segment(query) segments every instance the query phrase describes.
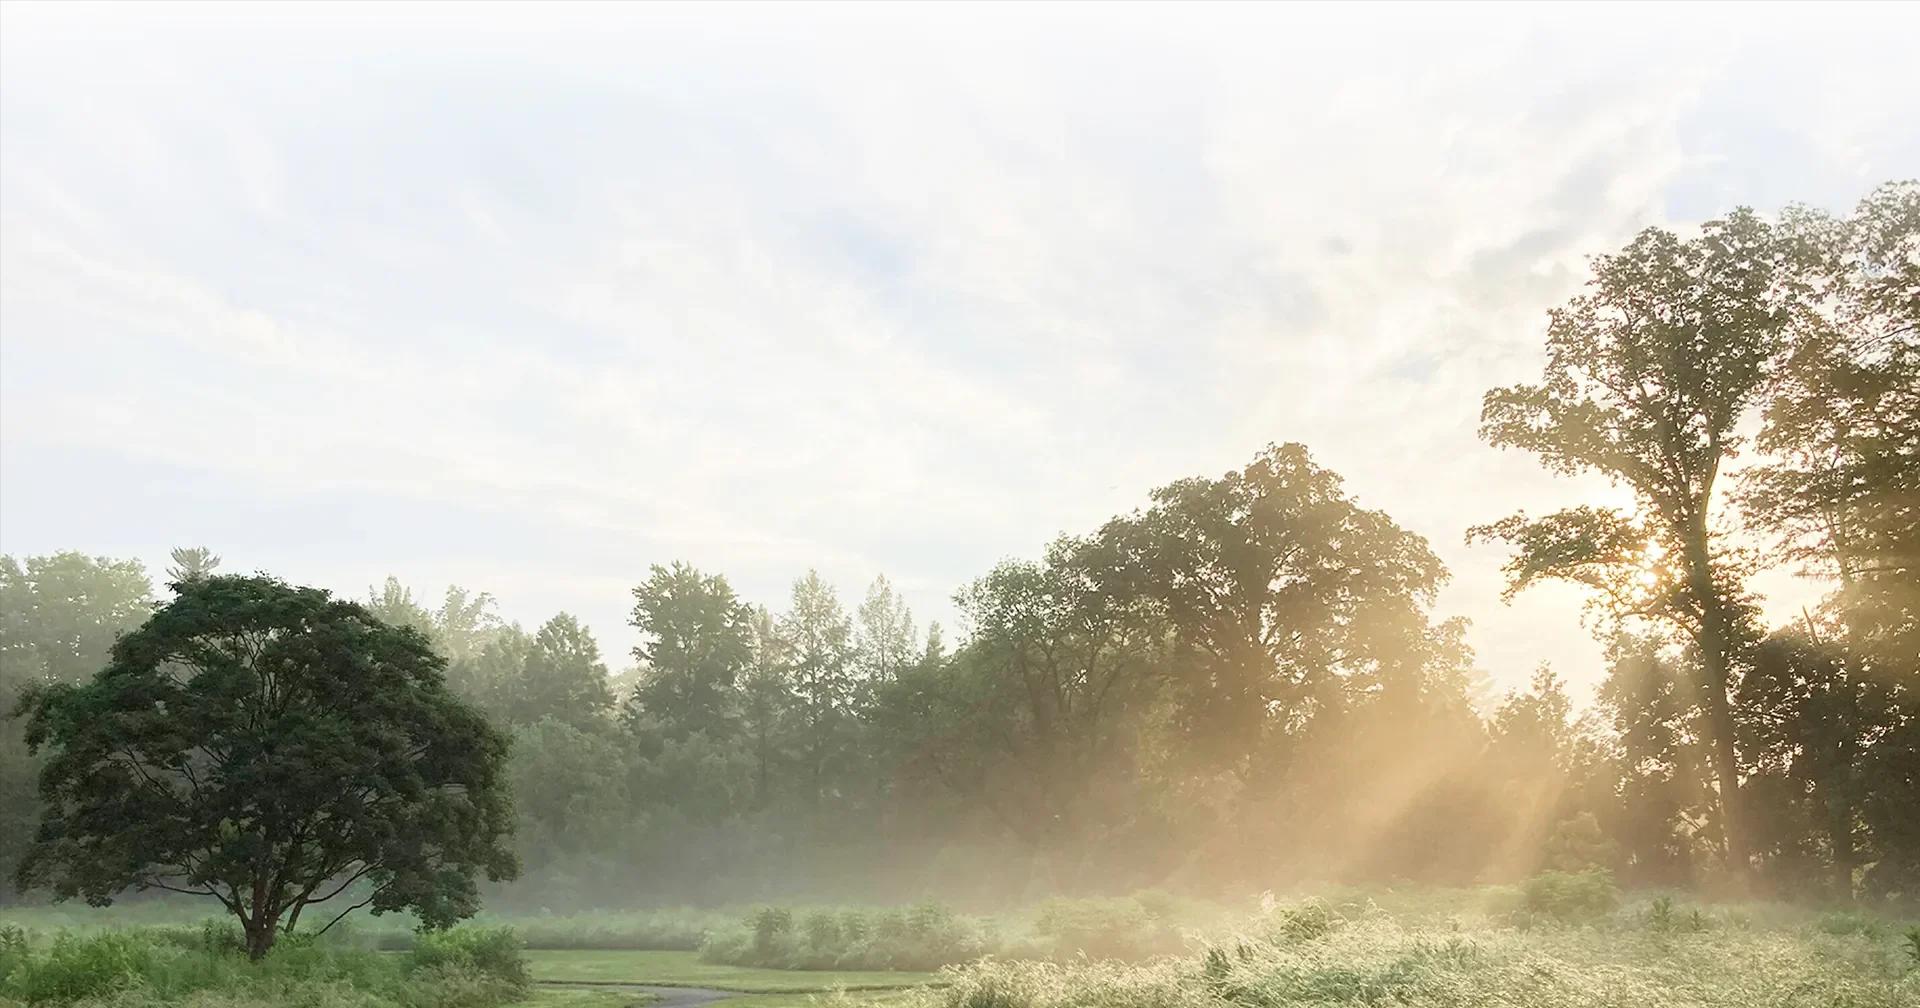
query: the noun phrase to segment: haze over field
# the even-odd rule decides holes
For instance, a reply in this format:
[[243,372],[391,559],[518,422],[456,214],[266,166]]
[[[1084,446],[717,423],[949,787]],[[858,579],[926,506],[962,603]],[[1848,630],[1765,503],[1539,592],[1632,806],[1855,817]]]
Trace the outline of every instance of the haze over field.
[[[922,616],[953,620],[950,593],[994,564],[1141,505],[1150,486],[1238,466],[1268,441],[1302,441],[1361,498],[1427,539],[1454,574],[1437,612],[1468,617],[1479,666],[1506,689],[1547,660],[1584,696],[1602,670],[1572,589],[1548,588],[1500,604],[1502,547],[1463,545],[1469,524],[1567,503],[1570,491],[1527,454],[1490,448],[1475,436],[1482,391],[1539,374],[1545,316],[1586,278],[1585,260],[1650,225],[1684,227],[1743,203],[1771,212],[1796,199],[1842,213],[1873,186],[1920,166],[1914,9],[1829,8],[1822,17],[1717,10],[1226,10],[1176,20],[1169,9],[936,10],[627,8],[616,14],[545,5],[450,11],[420,6],[351,12],[8,8],[0,38],[0,541],[16,556],[74,547],[163,567],[168,547],[205,542],[235,571],[260,569],[357,596],[390,573],[431,591],[449,581],[494,592],[505,616],[532,626],[557,609],[580,615],[617,668],[635,642],[629,592],[651,565],[681,558],[727,575],[744,598],[775,605],[810,566],[852,598],[884,572]],[[1776,623],[1824,591],[1777,572],[1759,582]]]

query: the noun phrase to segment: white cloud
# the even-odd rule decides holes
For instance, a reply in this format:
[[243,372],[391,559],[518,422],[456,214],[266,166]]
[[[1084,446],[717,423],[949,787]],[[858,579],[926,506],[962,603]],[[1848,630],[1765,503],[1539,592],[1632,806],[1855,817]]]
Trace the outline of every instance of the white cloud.
[[[1479,393],[1534,372],[1544,311],[1578,286],[1583,261],[1650,223],[1679,223],[1737,200],[1843,202],[1920,158],[1905,99],[1919,82],[1893,31],[1833,32],[1747,8],[1736,26],[1703,11],[1331,9],[760,9],[438,8],[71,12],[15,5],[0,36],[0,453],[0,525],[8,551],[121,548],[157,558],[178,541],[208,541],[237,564],[352,589],[393,571],[416,583],[471,582],[529,622],[563,607],[583,614],[617,653],[628,645],[623,592],[652,563],[683,557],[729,573],[749,596],[774,604],[805,566],[818,566],[851,597],[884,570],[927,612],[994,561],[1138,504],[1156,482],[1237,465],[1267,440],[1304,440],[1366,500],[1431,538],[1457,574],[1442,607],[1473,618],[1485,665],[1510,684],[1545,658],[1590,681],[1598,661],[1563,592],[1498,604],[1498,551],[1461,545],[1466,524],[1597,492],[1476,442]],[[1799,42],[1818,58],[1791,65],[1793,89],[1770,83]],[[125,507],[73,507],[74,495],[126,493]]]

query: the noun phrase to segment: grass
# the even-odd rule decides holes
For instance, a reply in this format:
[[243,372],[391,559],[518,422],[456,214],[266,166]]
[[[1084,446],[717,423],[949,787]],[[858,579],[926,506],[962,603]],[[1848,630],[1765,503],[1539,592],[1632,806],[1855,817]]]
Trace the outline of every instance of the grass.
[[[715,1008],[904,1008],[912,991],[860,991],[841,994],[822,992],[804,992],[745,994],[711,1003]],[[530,1008],[644,1008],[653,1001],[649,996],[614,991],[550,986],[539,988],[530,1000],[520,1003]]]
[[[1705,904],[1684,893],[1617,893],[1604,879],[1562,874],[1504,888],[1324,890],[1313,897],[1248,901],[1238,913],[1215,906],[1166,906],[1156,900],[1057,901],[979,924],[993,955],[934,974],[858,968],[797,971],[706,960],[683,947],[720,917],[704,910],[550,915],[515,922],[554,942],[584,946],[523,952],[535,988],[523,1003],[540,1008],[628,1008],[648,1003],[642,991],[555,985],[555,980],[710,988],[742,992],[718,1008],[1265,1008],[1404,1005],[1445,1008],[1920,1008],[1920,921],[1880,908],[1824,909],[1778,903]],[[87,1001],[88,1008],[223,1007],[296,1003],[267,995],[298,991],[315,976],[332,992],[297,1002],[322,1008],[476,1004],[433,971],[440,963],[510,977],[515,973],[480,945],[435,950],[430,942],[415,952],[328,958],[318,950],[290,957],[251,980],[230,959],[206,962],[166,951],[148,973],[155,990],[222,984],[230,971],[239,993],[201,999]],[[788,926],[768,931],[803,951],[832,948],[809,920],[826,910],[790,911]],[[174,927],[136,932],[190,950],[198,929]],[[24,917],[38,926],[64,911],[0,912],[0,927]],[[598,947],[625,941],[667,942],[683,948],[648,951]],[[72,934],[114,939],[94,917]],[[394,940],[369,928],[355,940],[362,947]],[[140,910],[135,920],[184,919],[156,908]],[[752,921],[735,914],[723,926],[738,930]],[[850,910],[831,910],[846,934]],[[867,910],[869,923],[896,911]],[[52,931],[34,940],[49,949]]]
[[283,940],[262,962],[248,962],[233,924],[210,920],[199,927],[177,926],[32,933],[16,925],[0,926],[0,1006],[85,1006],[89,1008],[234,1008],[256,1005],[298,1005],[304,1008],[496,1008],[524,999],[532,988],[512,932],[500,929],[458,930],[431,935],[407,954],[383,955],[362,948],[296,937]]
[[1322,926],[1296,926],[1319,915],[1280,912],[1250,923],[1247,933],[1176,956],[1139,964],[987,961],[943,973],[951,985],[914,992],[905,1002],[915,1008],[1223,1008],[1227,1006],[1418,1006],[1430,1008],[1777,1008],[1913,1008],[1920,1003],[1920,970],[1907,963],[1892,936],[1869,928],[1835,934],[1811,921],[1784,927],[1756,926],[1744,913],[1700,914],[1699,927],[1675,928],[1672,908],[1631,907],[1575,925],[1524,913],[1517,921],[1469,911],[1442,921],[1403,920],[1372,906],[1351,918],[1336,912]]
[[698,987],[754,993],[818,993],[837,989],[858,990],[895,990],[937,981],[936,974],[917,972],[836,970],[788,971],[703,962],[696,954],[674,951],[532,950],[525,954],[536,982],[601,982]]
[[648,996],[602,989],[544,986],[534,989],[526,999],[515,1004],[527,1008],[636,1008],[642,1008],[654,999]]

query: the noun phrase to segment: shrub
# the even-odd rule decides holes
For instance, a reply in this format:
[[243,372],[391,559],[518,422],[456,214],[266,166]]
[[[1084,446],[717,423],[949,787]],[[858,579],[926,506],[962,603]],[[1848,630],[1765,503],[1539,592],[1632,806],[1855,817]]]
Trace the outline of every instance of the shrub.
[[766,968],[815,969],[929,970],[978,958],[991,950],[988,932],[977,923],[958,916],[941,904],[923,903],[913,907],[866,913],[855,910],[815,910],[799,913],[783,907],[757,908],[736,926],[714,930],[700,949],[704,961]]
[[1591,920],[1611,912],[1618,906],[1619,894],[1610,872],[1602,868],[1578,872],[1547,871],[1528,879],[1522,886],[1522,907],[1529,915],[1564,922]]
[[1660,896],[1651,901],[1645,915],[1648,927],[1657,933],[1666,934],[1686,932],[1700,932],[1708,929],[1708,919],[1699,908],[1681,909],[1670,896]]
[[42,955],[34,955],[22,940],[0,990],[28,1004],[68,1002],[138,984],[154,967],[157,953],[154,939],[132,932],[109,931],[88,935],[61,932]]
[[1883,922],[1871,915],[1857,910],[1844,910],[1825,913],[1817,920],[1816,928],[1823,933],[1838,936],[1857,935],[1870,939],[1879,939],[1883,934]]
[[1040,941],[1039,953],[1045,958],[1068,959],[1083,955],[1090,958],[1132,960],[1178,951],[1181,946],[1179,937],[1166,922],[1157,919],[1135,898],[1076,900],[1056,898],[1043,903],[1032,928]]
[[417,971],[471,971],[499,979],[517,989],[525,990],[531,983],[520,940],[511,928],[500,927],[490,928],[464,927],[423,933],[411,954],[411,965]]

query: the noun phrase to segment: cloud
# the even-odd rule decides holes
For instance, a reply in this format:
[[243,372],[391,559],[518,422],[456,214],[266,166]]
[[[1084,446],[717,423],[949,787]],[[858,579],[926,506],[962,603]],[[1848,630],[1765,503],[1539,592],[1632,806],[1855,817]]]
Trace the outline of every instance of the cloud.
[[[1077,11],[491,8],[455,19],[423,6],[370,16],[308,7],[272,12],[10,9],[0,62],[0,454],[0,525],[9,552],[116,546],[156,559],[187,538],[294,578],[356,589],[391,571],[421,585],[458,580],[495,593],[526,623],[563,608],[583,615],[617,654],[630,643],[622,592],[652,563],[684,558],[728,573],[749,597],[778,605],[791,578],[816,565],[850,597],[884,570],[925,614],[947,615],[949,592],[996,561],[1139,504],[1153,484],[1239,464],[1269,440],[1304,440],[1364,498],[1430,538],[1457,575],[1441,607],[1476,620],[1473,640],[1498,681],[1517,684],[1542,659],[1589,683],[1598,660],[1565,595],[1498,603],[1498,552],[1460,544],[1466,524],[1602,492],[1481,446],[1473,436],[1480,392],[1537,370],[1543,312],[1578,287],[1585,260],[1651,223],[1685,223],[1740,199],[1842,201],[1913,166],[1911,60],[1890,58],[1900,32],[1830,34],[1755,11],[1742,26],[1683,12],[1402,12],[1117,10]],[[1794,66],[1792,95],[1769,83],[1779,56],[1808,34],[1819,60]],[[136,480],[151,497],[114,510],[61,505]]]

